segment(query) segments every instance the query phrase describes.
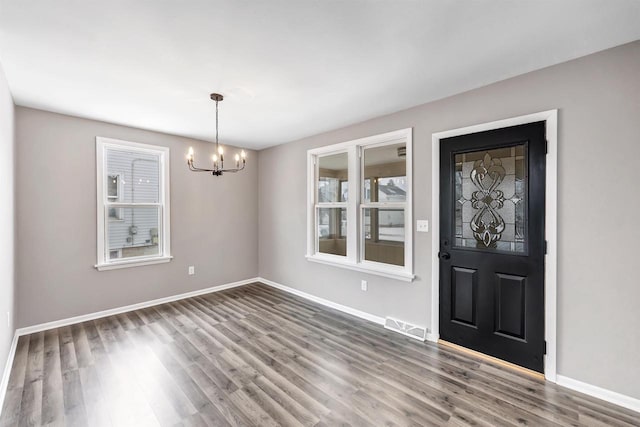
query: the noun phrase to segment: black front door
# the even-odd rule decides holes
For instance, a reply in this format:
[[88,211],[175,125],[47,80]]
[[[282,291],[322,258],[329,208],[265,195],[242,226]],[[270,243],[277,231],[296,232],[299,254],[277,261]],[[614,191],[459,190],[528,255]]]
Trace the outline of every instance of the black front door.
[[539,372],[543,372],[544,338],[544,266],[545,164],[546,146],[544,121],[455,137],[440,140],[440,176],[440,339],[502,359]]

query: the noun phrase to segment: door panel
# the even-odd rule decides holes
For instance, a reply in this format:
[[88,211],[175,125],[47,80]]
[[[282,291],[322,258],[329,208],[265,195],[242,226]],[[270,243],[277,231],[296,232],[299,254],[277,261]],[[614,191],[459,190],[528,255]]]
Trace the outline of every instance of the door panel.
[[496,320],[496,328],[495,332],[520,339],[525,339],[525,300],[526,278],[518,276],[502,274],[498,273],[496,280],[496,304],[495,308]]
[[440,171],[441,175],[440,272],[440,334],[442,339],[542,372],[544,347],[544,235],[545,123],[539,122],[441,140]]
[[458,267],[453,267],[452,284],[452,320],[454,320],[470,326],[476,326],[476,287],[477,283],[476,270]]

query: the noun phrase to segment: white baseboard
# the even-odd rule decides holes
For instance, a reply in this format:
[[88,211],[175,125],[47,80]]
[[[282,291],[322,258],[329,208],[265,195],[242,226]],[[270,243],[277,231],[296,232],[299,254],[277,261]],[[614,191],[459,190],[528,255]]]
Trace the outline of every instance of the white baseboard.
[[301,297],[317,303],[337,310],[369,321],[380,325],[384,325],[385,319],[381,317],[368,313],[343,305],[327,300],[281,284],[261,277],[256,280],[267,285]]
[[640,413],[640,399],[638,399],[609,390],[573,379],[562,375],[557,375],[557,384],[562,386],[588,395],[608,402]]
[[434,343],[437,343],[439,339],[439,334],[435,334],[430,332],[427,332],[426,337],[426,341]]
[[16,331],[14,334],[10,348],[0,383],[0,417],[1,415],[8,386],[11,370],[15,356],[19,336]]
[[224,290],[256,282],[260,279],[257,278],[248,279],[221,285],[185,293],[135,304],[125,306],[73,317],[21,328],[16,330],[17,335],[20,336],[52,329],[101,318],[149,307],[192,297]]

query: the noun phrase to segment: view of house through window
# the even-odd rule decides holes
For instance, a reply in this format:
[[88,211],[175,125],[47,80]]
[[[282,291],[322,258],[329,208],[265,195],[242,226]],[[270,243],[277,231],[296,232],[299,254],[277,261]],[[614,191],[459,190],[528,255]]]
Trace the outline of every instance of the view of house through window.
[[[121,201],[120,197],[123,193],[122,188],[123,179],[119,174],[108,174],[107,179],[107,192],[108,190],[107,199],[108,202],[119,202]],[[113,207],[110,207],[108,211],[108,216],[110,220],[122,220],[122,209]]]
[[116,263],[120,260],[155,258],[166,255],[163,243],[163,230],[169,225],[164,223],[165,213],[165,184],[163,178],[164,157],[169,151],[161,147],[157,147],[119,141],[110,140],[105,144],[99,144],[102,159],[100,167],[102,175],[97,178],[103,181],[103,194],[98,195],[103,206],[104,222],[103,248],[99,248],[99,264],[104,263]]
[[[108,204],[115,202],[119,203],[144,204],[139,206],[117,207],[109,206],[108,239],[108,247],[110,258],[124,258],[154,255],[159,255],[158,238],[158,233],[160,217],[160,207],[153,205],[144,205],[148,203],[156,204],[160,201],[159,180],[160,174],[159,155],[116,149],[107,149],[107,176],[109,187]],[[116,200],[112,200],[112,185],[116,185],[113,177],[119,177],[120,181]]]

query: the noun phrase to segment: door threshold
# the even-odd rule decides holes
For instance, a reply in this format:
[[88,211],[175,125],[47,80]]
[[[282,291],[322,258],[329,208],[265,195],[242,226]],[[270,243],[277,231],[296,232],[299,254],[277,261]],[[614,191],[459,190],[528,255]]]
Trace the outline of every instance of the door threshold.
[[439,339],[437,344],[450,348],[457,351],[485,361],[500,365],[509,369],[532,377],[541,380],[545,380],[544,374],[529,369],[512,363],[468,348]]

